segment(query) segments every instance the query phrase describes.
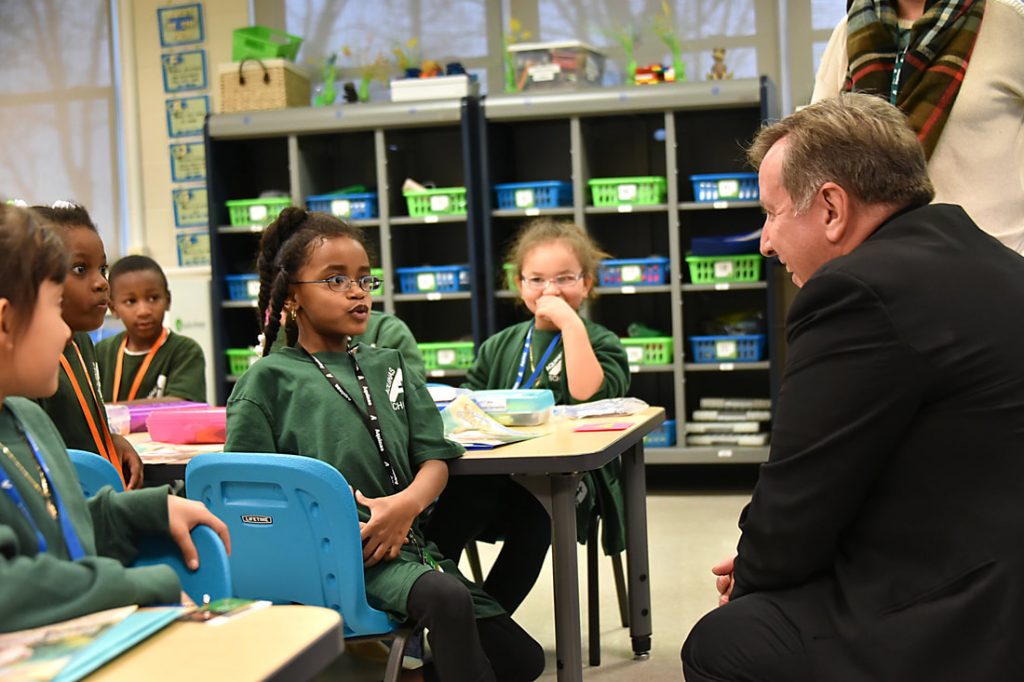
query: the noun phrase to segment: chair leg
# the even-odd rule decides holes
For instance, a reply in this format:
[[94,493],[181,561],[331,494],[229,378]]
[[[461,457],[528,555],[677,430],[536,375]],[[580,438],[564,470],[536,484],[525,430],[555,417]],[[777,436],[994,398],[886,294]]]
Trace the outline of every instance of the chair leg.
[[629,627],[629,606],[628,595],[622,562],[622,553],[610,556],[612,564],[615,581],[621,623],[623,628]]
[[400,629],[395,632],[385,672],[384,682],[398,682],[401,673],[405,649],[409,638],[414,631],[410,629]]
[[593,667],[600,666],[601,662],[599,583],[598,519],[596,517],[592,519],[587,541],[587,559],[588,617],[589,665]]
[[465,547],[465,551],[474,582],[482,586],[484,581],[479,555],[476,542],[471,540]]

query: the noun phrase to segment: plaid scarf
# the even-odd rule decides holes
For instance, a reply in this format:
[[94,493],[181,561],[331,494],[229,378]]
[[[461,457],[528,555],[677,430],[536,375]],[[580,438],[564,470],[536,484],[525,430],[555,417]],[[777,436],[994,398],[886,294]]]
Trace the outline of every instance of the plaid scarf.
[[[898,90],[894,104],[907,114],[909,126],[916,131],[927,158],[931,156],[962,83],[983,17],[985,0],[927,0],[924,14],[914,22],[898,77]],[[848,13],[848,69],[844,90],[873,93],[891,99],[892,81],[900,50],[896,0],[852,0]]]

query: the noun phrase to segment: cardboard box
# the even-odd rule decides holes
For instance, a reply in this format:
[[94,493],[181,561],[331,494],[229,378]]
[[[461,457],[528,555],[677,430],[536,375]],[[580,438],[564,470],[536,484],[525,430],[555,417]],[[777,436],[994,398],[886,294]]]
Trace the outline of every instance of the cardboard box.
[[391,81],[391,99],[395,102],[443,99],[455,99],[477,94],[479,90],[479,84],[465,73],[459,75],[401,79]]

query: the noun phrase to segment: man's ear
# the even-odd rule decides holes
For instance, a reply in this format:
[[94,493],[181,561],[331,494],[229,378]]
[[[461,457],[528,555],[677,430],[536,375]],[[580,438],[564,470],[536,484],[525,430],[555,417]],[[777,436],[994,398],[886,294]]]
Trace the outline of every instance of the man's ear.
[[827,239],[834,244],[841,242],[846,234],[850,218],[850,196],[842,187],[833,182],[825,182],[818,191],[818,198],[825,215],[825,234]]

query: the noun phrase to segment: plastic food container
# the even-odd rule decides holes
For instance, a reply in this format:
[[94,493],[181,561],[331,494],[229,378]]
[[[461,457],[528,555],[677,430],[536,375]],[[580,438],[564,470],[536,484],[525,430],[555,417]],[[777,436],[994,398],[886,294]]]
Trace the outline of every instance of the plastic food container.
[[202,402],[184,401],[176,401],[174,402],[157,402],[134,404],[128,405],[127,408],[129,410],[131,422],[130,426],[131,432],[145,431],[148,418],[154,412],[162,410],[177,410],[203,408],[208,407],[207,403]]
[[518,390],[489,390],[475,391],[470,395],[480,408],[497,421],[506,426],[534,426],[546,423],[550,417],[554,403],[554,396],[550,389],[520,389]]
[[153,412],[146,421],[150,436],[153,441],[180,444],[224,443],[226,439],[226,408],[220,407],[173,410],[162,410]]
[[106,404],[105,408],[108,424],[111,432],[124,436],[128,435],[131,431],[131,413],[128,406],[117,404]]

